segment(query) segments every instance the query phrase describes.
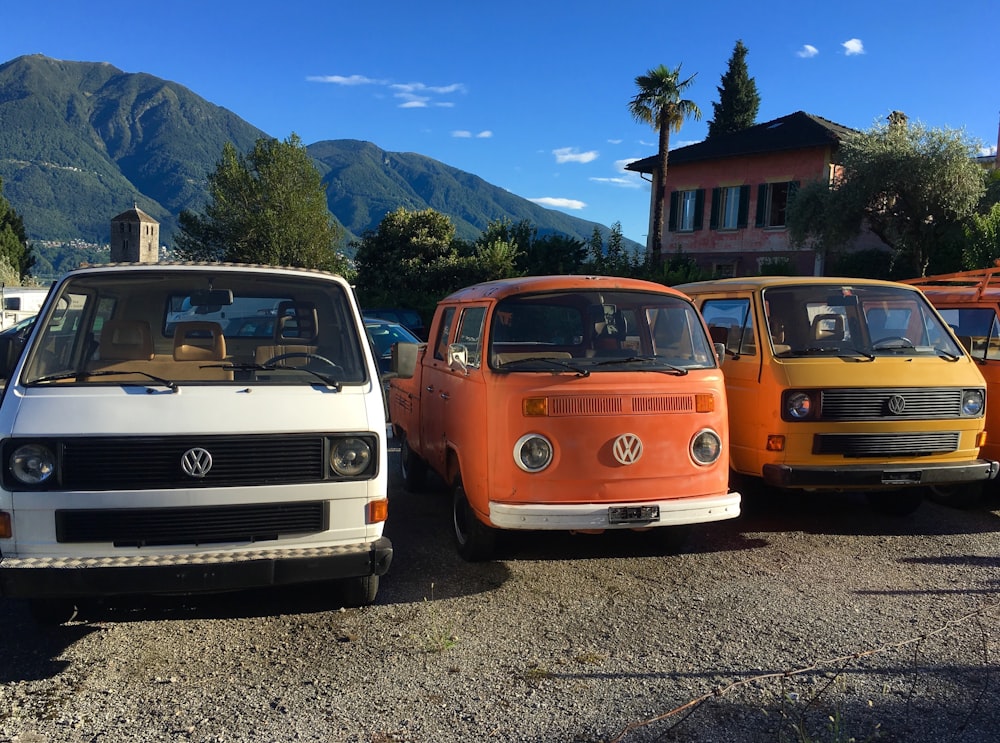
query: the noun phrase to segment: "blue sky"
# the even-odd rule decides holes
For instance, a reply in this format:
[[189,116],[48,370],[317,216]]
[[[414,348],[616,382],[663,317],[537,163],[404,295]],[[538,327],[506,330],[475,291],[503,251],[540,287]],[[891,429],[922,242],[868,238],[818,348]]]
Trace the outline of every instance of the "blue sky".
[[649,209],[649,184],[622,169],[625,162],[655,154],[655,131],[632,120],[626,105],[635,92],[634,77],[662,64],[696,76],[687,96],[702,108],[702,121],[689,120],[671,140],[672,148],[704,139],[721,79],[738,38],[748,47],[747,65],[761,97],[758,123],[802,110],[853,128],[868,129],[896,109],[928,126],[958,129],[995,152],[1000,116],[1000,96],[991,31],[997,22],[997,0],[967,0],[953,5],[935,0],[843,0],[834,4],[809,1],[670,3],[659,0],[509,0],[486,3],[445,0],[358,2],[303,0],[222,2],[181,0],[155,4],[96,0],[28,0],[5,5],[0,43],[0,62],[33,52],[64,60],[108,62],[126,72],[144,72],[179,83],[278,138],[297,133],[306,144],[329,139],[364,139],[388,151],[415,152],[476,175],[519,196],[607,226],[619,221],[626,237],[645,244]]

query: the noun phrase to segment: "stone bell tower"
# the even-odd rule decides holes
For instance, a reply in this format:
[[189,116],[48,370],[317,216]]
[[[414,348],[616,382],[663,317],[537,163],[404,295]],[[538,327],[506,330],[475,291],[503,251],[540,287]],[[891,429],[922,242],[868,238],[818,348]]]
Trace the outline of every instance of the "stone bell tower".
[[111,223],[111,245],[110,262],[129,262],[156,263],[159,258],[159,223],[134,204],[133,208],[112,218]]

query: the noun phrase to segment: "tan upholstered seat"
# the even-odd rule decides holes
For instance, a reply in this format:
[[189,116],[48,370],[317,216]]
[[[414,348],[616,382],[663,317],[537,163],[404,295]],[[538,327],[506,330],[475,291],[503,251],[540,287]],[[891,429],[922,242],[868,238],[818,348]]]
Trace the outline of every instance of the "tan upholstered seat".
[[101,361],[120,360],[143,360],[148,361],[153,358],[153,347],[150,326],[148,322],[137,320],[114,320],[110,319],[104,321],[101,331],[98,349],[98,357]]
[[173,357],[175,361],[223,361],[226,356],[226,346],[222,328],[219,323],[208,321],[187,321],[177,323],[174,329],[173,348]]

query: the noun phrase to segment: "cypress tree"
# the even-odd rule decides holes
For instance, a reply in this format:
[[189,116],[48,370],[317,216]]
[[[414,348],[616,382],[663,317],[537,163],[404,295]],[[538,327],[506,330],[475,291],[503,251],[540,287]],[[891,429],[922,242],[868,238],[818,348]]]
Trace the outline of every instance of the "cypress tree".
[[707,138],[719,135],[737,132],[755,125],[760,102],[754,78],[749,76],[746,61],[748,49],[739,39],[729,60],[727,72],[721,77],[721,84],[717,89],[719,96],[719,102],[713,102],[713,119],[708,122]]

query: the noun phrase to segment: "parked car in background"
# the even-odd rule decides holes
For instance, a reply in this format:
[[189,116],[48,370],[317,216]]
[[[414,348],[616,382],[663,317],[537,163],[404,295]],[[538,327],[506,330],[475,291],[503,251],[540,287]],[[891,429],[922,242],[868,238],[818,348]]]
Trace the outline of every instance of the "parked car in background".
[[418,343],[422,342],[417,336],[401,324],[377,318],[364,317],[364,321],[367,332],[375,350],[376,360],[379,366],[380,373],[384,374],[391,371],[392,346],[399,342],[412,343]]
[[416,335],[420,341],[426,341],[428,336],[426,327],[419,313],[415,310],[403,308],[376,308],[362,310],[366,318],[377,318],[388,321],[399,323]]

